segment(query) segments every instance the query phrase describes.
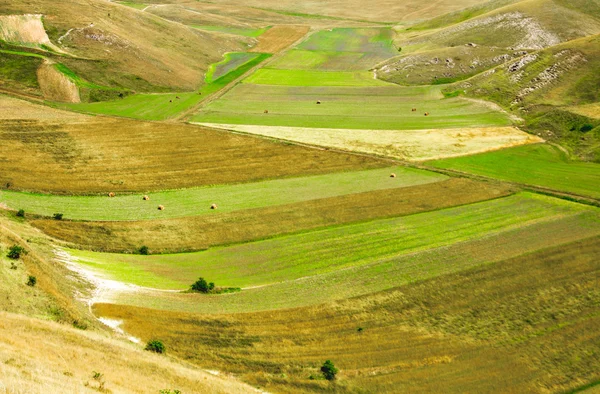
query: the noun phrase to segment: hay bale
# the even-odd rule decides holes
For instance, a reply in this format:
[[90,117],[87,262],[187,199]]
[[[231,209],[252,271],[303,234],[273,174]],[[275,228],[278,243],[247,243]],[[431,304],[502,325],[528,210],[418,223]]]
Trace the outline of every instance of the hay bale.
[[392,178],[396,178],[396,174],[395,173],[391,173],[390,176]]
[[218,208],[216,204],[213,203],[210,207],[210,209],[215,210]]
[[108,195],[110,197],[115,197],[115,193],[113,192],[109,192]]
[[270,112],[268,110],[264,110],[264,114],[268,114]]
[[316,104],[321,104],[321,102],[322,101],[318,100],[317,99]]
[[425,112],[424,116],[429,116],[429,112]]
[[412,108],[412,112],[416,112],[417,110],[417,108]]
[[158,210],[162,210],[161,211],[165,209],[166,208],[162,205],[159,205],[158,208]]
[[148,195],[144,195],[143,198],[143,200],[148,201],[150,199]]

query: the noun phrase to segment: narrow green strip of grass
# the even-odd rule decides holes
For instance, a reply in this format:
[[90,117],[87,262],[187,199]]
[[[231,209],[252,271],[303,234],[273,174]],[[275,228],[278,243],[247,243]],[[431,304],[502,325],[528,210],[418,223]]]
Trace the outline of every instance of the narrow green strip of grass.
[[270,26],[265,27],[257,29],[253,28],[243,28],[227,26],[205,25],[190,25],[190,26],[199,30],[213,31],[231,34],[241,36],[256,38],[264,33],[272,27]]
[[[0,201],[13,209],[24,209],[27,213],[51,216],[55,213],[63,213],[65,219],[82,220],[138,220],[181,217],[224,213],[240,210],[280,205],[369,191],[404,187],[437,182],[448,178],[444,175],[402,167],[393,167],[381,169],[338,173],[306,177],[272,180],[246,184],[227,185],[150,193],[151,201],[143,201],[142,194],[117,196],[113,198],[106,196],[57,196],[6,191],[0,191]],[[209,209],[213,203],[218,205],[217,211]],[[165,210],[160,212],[157,208],[159,204],[165,206]],[[390,178],[391,171],[396,174],[396,178]]]

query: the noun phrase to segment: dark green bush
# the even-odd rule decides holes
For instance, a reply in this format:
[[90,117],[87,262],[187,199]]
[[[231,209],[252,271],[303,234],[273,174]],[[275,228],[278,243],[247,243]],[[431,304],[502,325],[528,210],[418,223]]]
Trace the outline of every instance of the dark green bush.
[[27,285],[31,287],[35,286],[37,282],[37,278],[35,276],[29,275],[27,283]]
[[140,247],[138,251],[139,251],[139,254],[144,255],[148,255],[149,253],[149,248],[146,246],[144,245]]
[[23,209],[19,209],[16,214],[17,217],[24,217],[25,215],[25,211]]
[[330,360],[326,360],[324,364],[322,365],[320,369],[322,373],[325,378],[326,379],[330,381],[335,380],[335,376],[339,371]]
[[56,213],[52,215],[55,220],[62,220],[63,218],[63,214],[61,213]]
[[20,258],[22,254],[27,254],[26,250],[22,247],[18,245],[13,245],[13,246],[9,248],[9,250],[7,254],[7,257],[11,259],[16,260]]
[[193,285],[192,283],[191,290],[194,291],[203,293],[207,293],[212,290],[213,290],[215,286],[213,282],[209,283],[203,278],[201,276]]
[[162,354],[166,352],[166,348],[162,341],[158,340],[150,340],[147,344],[145,348],[145,350],[157,353]]

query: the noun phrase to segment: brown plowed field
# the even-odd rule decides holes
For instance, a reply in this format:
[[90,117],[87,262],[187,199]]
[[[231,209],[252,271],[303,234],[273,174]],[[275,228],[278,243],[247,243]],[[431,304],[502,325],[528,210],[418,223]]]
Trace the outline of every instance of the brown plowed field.
[[288,47],[303,37],[310,30],[308,26],[296,26],[281,25],[273,27],[260,36],[258,38],[258,44],[248,52],[271,53],[276,53]]

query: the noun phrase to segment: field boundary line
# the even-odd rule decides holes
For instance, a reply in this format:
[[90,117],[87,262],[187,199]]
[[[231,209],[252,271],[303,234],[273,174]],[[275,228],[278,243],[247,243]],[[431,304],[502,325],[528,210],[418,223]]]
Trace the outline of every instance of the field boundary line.
[[290,50],[306,40],[313,34],[318,31],[318,29],[314,30],[311,29],[308,33],[288,46],[288,47],[274,54],[269,58],[253,67],[237,78],[219,90],[197,104],[187,110],[178,116],[171,119],[169,121],[183,122],[187,122],[191,116],[207,105],[220,98],[232,89],[239,83],[255,72],[259,69],[263,68],[274,61],[279,59]]

